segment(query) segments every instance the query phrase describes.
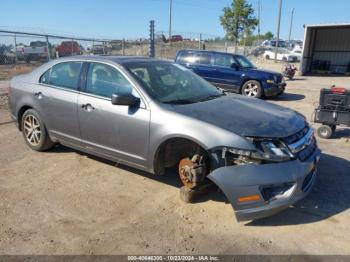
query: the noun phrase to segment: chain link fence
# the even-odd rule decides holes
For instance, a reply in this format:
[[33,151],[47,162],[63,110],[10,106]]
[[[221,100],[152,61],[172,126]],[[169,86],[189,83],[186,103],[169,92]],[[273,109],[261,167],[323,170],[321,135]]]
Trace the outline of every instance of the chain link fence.
[[[0,80],[7,80],[17,74],[29,72],[34,68],[52,59],[75,55],[108,55],[149,56],[149,39],[145,38],[125,39],[104,39],[84,38],[55,35],[20,32],[0,30]],[[236,46],[231,42],[219,37],[212,35],[197,33],[173,32],[171,38],[167,37],[167,33],[161,31],[156,33],[155,42],[155,57],[165,59],[174,59],[178,51],[182,49],[191,49],[210,50],[241,54],[248,56],[252,55],[257,46]]]

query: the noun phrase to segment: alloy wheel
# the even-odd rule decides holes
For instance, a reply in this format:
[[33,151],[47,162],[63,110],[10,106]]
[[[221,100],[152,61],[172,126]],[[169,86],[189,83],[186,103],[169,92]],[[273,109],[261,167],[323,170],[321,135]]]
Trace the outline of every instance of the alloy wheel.
[[39,120],[38,120],[34,115],[30,114],[26,116],[24,120],[24,126],[23,124],[24,132],[25,136],[29,144],[33,145],[31,146],[36,146],[40,144],[41,138],[41,128]]
[[247,96],[255,97],[258,93],[258,88],[259,88],[256,84],[252,83],[248,83],[244,89],[244,95]]

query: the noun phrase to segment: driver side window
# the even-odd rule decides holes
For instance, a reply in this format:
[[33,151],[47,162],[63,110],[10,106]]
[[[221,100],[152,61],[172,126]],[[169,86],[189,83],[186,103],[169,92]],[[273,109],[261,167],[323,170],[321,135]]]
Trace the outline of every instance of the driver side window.
[[112,94],[121,93],[133,93],[133,88],[129,81],[122,75],[123,74],[111,66],[105,64],[95,63],[90,63],[88,70],[86,87],[85,91],[91,94],[102,96],[107,98],[111,98]]

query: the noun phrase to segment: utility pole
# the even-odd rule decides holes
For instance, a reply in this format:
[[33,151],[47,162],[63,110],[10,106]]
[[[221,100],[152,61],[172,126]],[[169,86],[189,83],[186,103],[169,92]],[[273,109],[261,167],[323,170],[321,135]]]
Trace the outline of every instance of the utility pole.
[[277,57],[279,41],[280,31],[281,14],[282,6],[282,0],[279,0],[279,11],[277,27],[277,32],[276,36],[277,35],[275,51],[275,57],[274,62],[277,63]]
[[294,12],[294,8],[292,8],[291,11],[291,17],[290,24],[289,33],[289,37],[288,38],[290,44],[292,29],[293,24]]
[[169,44],[171,43],[172,29],[172,0],[168,0],[170,1],[169,4],[170,4],[169,7],[169,36],[168,41],[169,39]]
[[258,0],[258,43],[256,44],[260,45],[260,31],[261,15],[261,2],[262,1]]

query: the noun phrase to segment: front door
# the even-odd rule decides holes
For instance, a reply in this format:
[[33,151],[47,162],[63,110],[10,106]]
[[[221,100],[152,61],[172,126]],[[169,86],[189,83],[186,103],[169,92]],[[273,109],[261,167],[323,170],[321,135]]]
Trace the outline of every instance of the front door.
[[[230,90],[237,92],[239,92],[241,80],[241,72],[239,71],[239,67],[234,58],[232,55],[227,55],[218,53],[214,55],[215,76],[213,77],[216,79],[212,80],[217,83],[217,85],[223,88],[223,89]],[[237,67],[235,68],[232,67],[233,64],[237,64]]]
[[149,135],[150,112],[142,101],[140,105],[134,107],[115,105],[111,104],[111,95],[115,94],[128,92],[136,96],[140,96],[121,71],[113,66],[101,63],[90,63],[88,67],[85,86],[78,98],[78,112],[81,137],[87,148],[101,155],[121,161],[133,163],[139,166],[145,166],[148,151]]

